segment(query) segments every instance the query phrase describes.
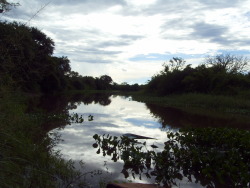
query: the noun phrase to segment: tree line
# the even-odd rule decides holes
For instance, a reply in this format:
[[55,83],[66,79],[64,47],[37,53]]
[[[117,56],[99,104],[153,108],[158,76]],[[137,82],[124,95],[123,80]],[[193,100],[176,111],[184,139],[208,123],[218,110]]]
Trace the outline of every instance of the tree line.
[[109,90],[132,91],[137,91],[144,88],[145,92],[160,95],[191,93],[219,94],[226,95],[235,95],[244,91],[248,91],[250,87],[250,73],[248,67],[249,59],[245,57],[228,54],[224,54],[207,57],[203,63],[194,68],[186,64],[185,60],[179,57],[175,57],[163,65],[163,70],[159,73],[153,76],[149,82],[143,87],[136,84],[130,85],[126,83],[118,84],[114,82],[110,76],[104,75],[95,78],[90,76],[83,76],[76,72],[71,70],[70,61],[66,56],[59,57],[53,56],[55,46],[54,41],[37,28],[29,27],[24,24],[15,22],[10,23],[1,21],[0,26],[0,89],[9,88],[26,92],[33,92],[52,93],[69,90]]
[[249,59],[245,57],[241,56],[234,55],[228,54],[220,54],[215,56],[209,56],[198,66],[194,68],[190,65],[185,65],[185,60],[181,58],[175,58],[171,59],[168,63],[163,63],[163,70],[159,73],[153,76],[150,81],[146,84],[145,91],[148,93],[153,93],[159,95],[164,95],[190,93],[220,94],[223,95],[236,95],[242,92],[250,90],[250,73],[248,70]]
[[66,56],[58,57],[53,56],[54,48],[55,46],[54,41],[38,29],[33,27],[29,27],[24,24],[15,22],[10,23],[8,22],[0,22],[0,78],[0,88],[10,88],[26,92],[34,92],[51,93],[69,90],[107,90],[111,89],[120,90],[136,90],[140,87],[136,85],[131,86],[127,84],[123,85],[120,85],[114,82],[110,76],[104,75],[95,78],[90,76],[83,76],[76,72],[71,70],[69,59]]

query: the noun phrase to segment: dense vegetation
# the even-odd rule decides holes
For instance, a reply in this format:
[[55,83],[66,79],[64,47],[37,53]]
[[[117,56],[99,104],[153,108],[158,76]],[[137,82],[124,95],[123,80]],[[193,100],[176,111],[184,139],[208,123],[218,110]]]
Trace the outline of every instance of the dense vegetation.
[[69,58],[65,57],[57,57],[53,56],[54,46],[54,42],[42,32],[36,28],[27,26],[23,24],[14,22],[12,23],[4,22],[0,22],[0,34],[1,38],[0,55],[0,88],[7,87],[20,91],[41,93],[52,93],[69,90],[106,90],[110,89],[121,90],[127,90],[134,91],[139,89],[138,84],[131,86],[127,84],[117,85],[119,84],[114,83],[111,77],[107,75],[103,75],[98,78],[94,78],[90,76],[83,76],[76,72],[71,70]]
[[[18,94],[10,94],[9,92],[5,94],[1,92],[0,107],[0,122],[1,120],[0,131],[0,187],[4,188],[17,187],[39,187],[43,188],[48,187],[63,187],[76,186],[83,187],[85,185],[81,178],[91,172],[84,173],[74,169],[74,162],[64,160],[58,152],[53,151],[53,146],[59,141],[59,137],[55,134],[50,136],[43,128],[43,124],[49,121],[48,117],[33,113],[26,113],[27,109],[26,96]],[[79,121],[80,118],[72,117],[73,121]],[[68,116],[62,120],[69,122]]]
[[140,143],[125,136],[119,137],[107,135],[94,135],[95,142],[92,146],[97,149],[97,154],[102,153],[103,156],[109,156],[115,162],[119,159],[123,160],[124,164],[122,172],[126,178],[131,175],[135,178],[136,175],[140,180],[143,175],[149,178],[154,177],[157,183],[165,185],[169,188],[172,184],[177,185],[179,180],[186,178],[190,181],[198,183],[207,188],[220,187],[248,187],[250,179],[249,169],[250,163],[250,135],[249,131],[235,129],[223,128],[214,129],[214,128],[191,128],[181,130],[178,132],[167,132],[168,139],[164,144],[165,146],[162,152],[155,151],[156,145],[152,145],[150,150],[146,143]]
[[164,64],[164,69],[158,74],[152,77],[148,83],[146,87],[146,92],[150,93],[154,93],[158,95],[163,96],[172,94],[195,93],[211,94],[222,95],[235,95],[249,92],[250,84],[250,74],[247,70],[249,60],[241,56],[237,56],[228,54],[222,55],[211,56],[206,58],[204,63],[192,69],[191,65],[185,65],[185,61],[181,58],[173,58],[168,64]]
[[65,74],[70,72],[70,68],[69,61],[66,57],[53,57],[54,44],[53,40],[48,37],[43,33],[37,29],[28,27],[23,24],[14,23],[0,22],[1,49],[0,50],[1,63],[0,68],[1,76],[1,83],[0,87],[7,86],[27,92],[48,92],[59,91],[65,89],[66,85],[66,79]]

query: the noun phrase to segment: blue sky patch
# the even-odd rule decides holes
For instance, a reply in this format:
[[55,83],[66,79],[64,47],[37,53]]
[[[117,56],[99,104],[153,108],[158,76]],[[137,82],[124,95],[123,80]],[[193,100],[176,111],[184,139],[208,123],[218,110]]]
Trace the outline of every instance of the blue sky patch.
[[167,61],[173,58],[174,57],[179,57],[185,59],[183,60],[194,58],[199,58],[204,57],[204,54],[181,54],[183,53],[175,54],[159,54],[153,53],[151,54],[146,54],[148,55],[141,54],[133,57],[128,60],[133,61],[143,61],[156,60],[156,61],[160,60],[164,62],[165,61]]
[[143,126],[148,128],[152,128],[153,129],[161,127],[161,123],[160,125],[159,123],[154,121],[149,121],[148,119],[148,121],[144,119],[140,120],[141,119],[132,118],[128,118],[124,120],[126,121],[133,124],[133,125],[138,126]]

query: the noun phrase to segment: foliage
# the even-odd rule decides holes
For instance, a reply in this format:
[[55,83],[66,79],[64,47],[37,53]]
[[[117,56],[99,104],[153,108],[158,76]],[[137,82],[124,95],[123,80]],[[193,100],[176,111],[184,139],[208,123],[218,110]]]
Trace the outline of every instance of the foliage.
[[146,86],[145,92],[149,93],[154,93],[162,96],[172,94],[177,94],[193,92],[198,93],[216,94],[229,95],[237,95],[242,91],[249,90],[250,84],[249,74],[246,73],[248,67],[249,59],[241,56],[236,56],[228,54],[226,55],[218,55],[214,57],[207,57],[204,63],[193,69],[189,64],[184,68],[185,61],[180,58],[173,58],[167,65],[165,62],[163,70],[158,74],[152,77]]
[[8,83],[0,82],[0,88],[4,85],[9,85],[16,90],[18,90],[29,92],[37,92],[52,93],[56,91],[61,91],[65,89],[67,84],[65,74],[67,74],[70,70],[69,60],[65,57],[54,57],[52,56],[54,49],[54,44],[53,40],[46,36],[46,35],[36,28],[26,26],[26,25],[14,22],[12,23],[0,22],[0,37],[1,41],[0,50],[0,76],[2,82],[4,79]]
[[131,85],[125,82],[121,84],[114,83],[112,87],[112,89],[120,91],[130,92],[139,91],[141,87],[137,84],[135,84]]
[[98,78],[94,78],[90,76],[82,76],[77,73],[78,72],[70,71],[67,75],[69,82],[69,89],[74,90],[110,90],[112,87],[112,82],[113,82],[111,77],[107,75],[103,75]]
[[96,153],[111,156],[113,161],[115,162],[119,159],[124,160],[124,167],[122,171],[126,179],[128,177],[130,172],[133,177],[137,174],[140,179],[142,174],[145,174],[148,178],[155,177],[156,182],[171,186],[172,184],[176,184],[176,180],[181,180],[185,177],[189,179],[189,181],[194,181],[206,187],[249,187],[250,175],[249,171],[250,165],[250,131],[226,128],[199,128],[197,129],[192,128],[180,130],[179,132],[167,132],[168,141],[164,142],[165,146],[162,152],[157,152],[143,148],[146,144],[145,142],[139,146],[139,143],[126,137],[121,137],[121,138],[103,135],[104,136],[94,135],[93,138],[97,141],[93,145],[93,147],[98,149]]
[[13,22],[14,23],[0,22],[0,89],[9,88],[12,90],[16,90],[35,93],[55,93],[67,90],[109,90],[113,89],[118,90],[123,90],[134,91],[139,89],[138,83],[132,86],[128,85],[121,85],[115,84],[110,76],[105,75],[95,78],[88,76],[79,75],[79,73],[71,70],[69,59],[66,56],[58,57],[53,56],[54,48],[55,45],[52,39],[47,36],[41,31],[38,29],[33,27],[29,27],[25,24]]
[[179,57],[174,57],[168,62],[170,63],[164,63],[164,69],[162,73],[165,74],[163,73],[168,74],[166,73],[171,72],[179,70],[183,70],[185,67],[184,68],[185,64],[185,60]]
[[100,78],[100,79],[103,83],[107,84],[107,85],[112,83],[113,81],[111,77],[107,75],[102,75]]
[[10,11],[11,9],[11,7],[15,7],[21,5],[18,3],[9,3],[8,1],[4,0],[0,0],[0,13],[7,12],[5,11]]
[[221,55],[209,56],[207,57],[204,64],[212,67],[218,71],[225,71],[229,73],[235,74],[239,73],[243,73],[247,71],[249,67],[248,66],[250,60],[249,59],[249,58],[241,56],[237,56],[229,54],[219,54]]
[[[60,139],[57,134],[49,135],[41,129],[45,116],[39,116],[29,113],[25,113],[26,109],[26,99],[18,95],[11,96],[9,92],[4,98],[0,99],[1,104],[0,109],[0,121],[1,119],[0,130],[0,187],[44,187],[42,188],[50,187],[69,187],[73,186],[84,187],[85,183],[81,178],[94,173],[92,172],[83,172],[84,164],[80,162],[82,169],[80,170],[75,170],[75,166],[73,162],[64,160],[59,152],[53,151],[53,147]],[[82,117],[75,114],[69,119],[72,121],[82,122],[83,121]],[[49,118],[52,122],[54,119]]]

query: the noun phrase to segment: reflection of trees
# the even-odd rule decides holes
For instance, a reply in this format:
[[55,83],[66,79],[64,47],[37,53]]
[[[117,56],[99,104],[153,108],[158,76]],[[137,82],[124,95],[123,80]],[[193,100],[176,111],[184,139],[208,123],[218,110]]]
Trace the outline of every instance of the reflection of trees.
[[163,107],[158,105],[152,104],[146,104],[146,106],[150,111],[150,112],[153,116],[153,117],[157,118],[160,123],[162,124],[163,128],[170,126],[173,128],[195,127],[227,127],[244,128],[249,129],[250,125],[250,121],[249,120],[247,121],[240,116],[240,117],[230,115],[223,117],[212,117],[206,114],[202,115],[193,114],[176,108],[167,107]]
[[135,179],[135,175],[141,176],[144,175],[149,178],[154,177],[157,183],[159,183],[170,186],[177,183],[177,180],[181,180],[185,177],[190,181],[198,183],[207,188],[220,187],[248,187],[250,180],[249,167],[250,169],[250,132],[248,131],[226,128],[198,128],[194,129],[188,129],[173,133],[174,132],[167,132],[168,140],[164,143],[165,145],[163,151],[159,152],[152,150],[147,150],[146,143],[140,144],[134,140],[123,137],[120,138],[107,135],[94,135],[93,137],[96,142],[92,146],[97,149],[97,154],[102,153],[103,156],[110,156],[114,162],[120,159],[124,161],[124,164],[122,172],[126,178],[132,175]]
[[110,98],[111,94],[94,93],[90,94],[78,94],[71,96],[70,102],[73,103],[77,103],[79,105],[81,102],[85,104],[86,105],[93,104],[91,103],[99,104],[103,106],[106,106],[110,104],[111,102],[112,101],[108,98]]
[[[51,117],[51,115],[56,115],[56,117],[68,117],[69,113],[69,110],[76,109],[79,104],[83,103],[86,105],[93,103],[98,104],[105,106],[110,104],[111,102],[110,98],[111,94],[92,93],[94,94],[89,94],[59,95],[45,95],[39,98],[31,98],[29,106],[28,111],[31,112],[39,113],[41,111]],[[70,123],[69,122],[66,118],[53,118],[52,121],[49,119],[44,127],[47,131],[51,130],[55,128],[64,126]]]

